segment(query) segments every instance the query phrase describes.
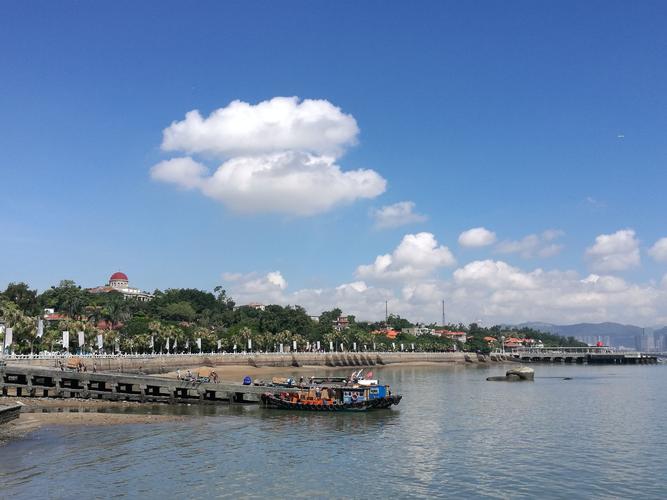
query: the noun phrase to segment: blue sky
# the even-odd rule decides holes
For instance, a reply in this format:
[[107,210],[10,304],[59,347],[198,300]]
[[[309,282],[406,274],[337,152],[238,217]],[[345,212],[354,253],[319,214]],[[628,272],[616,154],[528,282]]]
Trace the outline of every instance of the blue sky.
[[[667,151],[667,35],[663,27],[667,8],[663,2],[572,2],[546,4],[533,2],[422,2],[418,5],[381,2],[141,2],[58,2],[3,3],[0,7],[0,287],[11,281],[26,281],[40,290],[68,277],[87,287],[102,284],[114,270],[124,270],[134,285],[147,289],[187,286],[209,289],[223,283],[240,300],[302,302],[314,312],[337,305],[365,317],[381,317],[385,298],[396,312],[423,319],[437,319],[441,297],[451,304],[452,319],[493,321],[610,319],[647,324],[667,323],[667,250],[656,243],[667,235],[665,186]],[[220,155],[163,149],[163,130],[195,109],[204,117],[238,99],[252,107],[278,97],[297,96],[296,111],[307,99],[325,100],[355,122],[359,130],[335,157],[342,172],[370,169],[387,183],[382,193],[360,195],[305,216],[268,208],[247,212],[248,198],[230,207],[229,199],[157,180],[150,170],[162,161],[189,156],[212,171],[238,154],[223,150]],[[373,211],[406,200],[428,220],[378,230]],[[418,240],[428,251],[417,256],[393,255],[393,272],[359,270],[380,255],[392,254],[406,235],[431,234]],[[495,242],[481,247],[461,246],[458,235],[477,226],[495,233]],[[547,229],[561,232],[551,241],[540,239]],[[246,196],[274,199],[262,190]],[[445,246],[455,263],[438,250]]]

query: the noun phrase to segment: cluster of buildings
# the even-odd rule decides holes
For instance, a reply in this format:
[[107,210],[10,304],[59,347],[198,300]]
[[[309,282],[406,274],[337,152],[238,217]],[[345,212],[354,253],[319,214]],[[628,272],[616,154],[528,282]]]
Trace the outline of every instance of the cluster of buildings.
[[667,329],[663,328],[659,332],[652,328],[644,328],[642,334],[635,336],[635,348],[641,352],[667,352]]
[[463,343],[467,342],[467,333],[460,331],[452,331],[441,328],[431,328],[419,325],[414,327],[401,329],[403,333],[419,337],[420,336],[429,335],[444,338],[448,338]]

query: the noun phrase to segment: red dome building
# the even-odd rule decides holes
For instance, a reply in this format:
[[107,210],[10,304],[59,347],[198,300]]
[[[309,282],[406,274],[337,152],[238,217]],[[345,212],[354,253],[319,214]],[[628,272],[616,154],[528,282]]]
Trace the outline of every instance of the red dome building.
[[135,299],[141,301],[148,301],[152,299],[153,295],[140,289],[131,287],[129,285],[129,281],[128,276],[124,273],[119,271],[112,274],[109,279],[108,283],[109,284],[89,289],[88,291],[95,294],[100,293],[104,293],[117,292],[122,294],[125,299]]
[[114,272],[109,279],[109,286],[115,288],[128,288],[129,284],[129,280],[127,275],[121,272]]

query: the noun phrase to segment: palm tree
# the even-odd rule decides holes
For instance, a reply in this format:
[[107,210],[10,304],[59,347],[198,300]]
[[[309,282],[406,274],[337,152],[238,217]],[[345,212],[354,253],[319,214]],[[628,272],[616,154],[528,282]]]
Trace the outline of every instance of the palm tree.
[[65,310],[70,318],[75,319],[79,319],[84,310],[85,304],[78,290],[74,293],[70,293],[65,297],[63,301],[62,306]]
[[153,345],[152,350],[155,351],[155,343],[160,341],[160,345],[164,345],[163,339],[164,327],[160,321],[155,320],[150,322],[148,326],[151,333],[153,337]]
[[19,352],[27,351],[28,349],[32,352],[33,343],[37,333],[37,320],[26,315],[12,302],[8,301],[0,301],[0,317],[5,325],[12,328],[13,332],[13,339],[12,344],[17,344]]
[[108,321],[112,330],[130,317],[129,309],[127,303],[123,297],[114,297],[108,302],[104,308],[104,319]]

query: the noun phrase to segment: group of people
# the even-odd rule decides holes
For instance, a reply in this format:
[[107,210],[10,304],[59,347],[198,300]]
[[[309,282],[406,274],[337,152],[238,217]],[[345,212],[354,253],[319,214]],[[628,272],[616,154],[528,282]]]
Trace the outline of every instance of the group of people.
[[191,382],[207,382],[209,381],[214,383],[218,383],[219,379],[218,375],[215,371],[211,371],[208,377],[203,377],[195,376],[189,368],[183,376],[179,368],[176,373],[178,378],[176,379]]

